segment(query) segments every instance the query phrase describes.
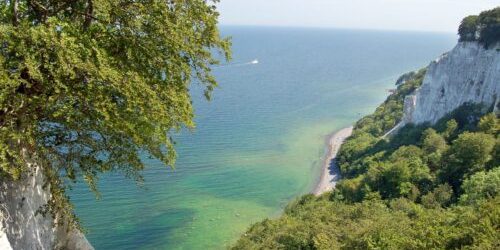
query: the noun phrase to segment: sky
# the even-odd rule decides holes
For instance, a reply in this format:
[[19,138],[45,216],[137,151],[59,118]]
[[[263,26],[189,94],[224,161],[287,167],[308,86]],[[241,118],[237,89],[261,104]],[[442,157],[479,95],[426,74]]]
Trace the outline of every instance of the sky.
[[225,25],[246,25],[269,26],[340,28],[391,30],[426,31],[443,32],[456,32],[459,24],[463,17],[500,6],[500,0],[221,0],[218,6],[220,14],[220,24]]

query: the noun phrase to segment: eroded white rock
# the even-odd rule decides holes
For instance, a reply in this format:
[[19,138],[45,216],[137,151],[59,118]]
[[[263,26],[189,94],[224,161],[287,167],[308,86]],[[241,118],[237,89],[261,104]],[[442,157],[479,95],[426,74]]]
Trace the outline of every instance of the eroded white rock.
[[409,123],[420,124],[426,122],[434,123],[448,113],[454,110],[466,102],[477,103],[482,103],[488,106],[497,105],[500,97],[500,47],[499,45],[486,49],[477,42],[460,42],[454,49],[440,57],[429,65],[427,72],[422,85],[413,95],[407,97],[405,101],[405,114],[403,119],[403,123]]
[[18,181],[14,181],[2,180],[0,187],[0,249],[19,249],[28,250],[35,249],[39,250],[68,249],[89,250],[93,248],[82,233],[78,230],[72,227],[69,229],[66,222],[56,226],[53,217],[49,214],[44,216],[39,212],[41,207],[45,206],[49,200],[51,195],[48,186],[44,186],[45,177],[42,170],[37,164],[28,164],[28,168],[31,172]]

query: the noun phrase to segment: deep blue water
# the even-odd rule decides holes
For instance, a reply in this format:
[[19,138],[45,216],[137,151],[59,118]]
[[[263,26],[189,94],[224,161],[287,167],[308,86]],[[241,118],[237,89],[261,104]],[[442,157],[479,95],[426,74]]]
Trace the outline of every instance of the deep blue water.
[[[221,86],[214,91],[211,103],[204,100],[198,86],[193,86],[193,99],[195,107],[197,128],[193,131],[185,131],[176,136],[179,157],[174,171],[153,160],[146,160],[148,167],[144,172],[145,186],[138,189],[133,182],[115,174],[102,175],[100,186],[102,199],[97,201],[84,185],[77,185],[70,194],[85,228],[89,231],[88,238],[97,249],[221,249],[233,242],[253,222],[278,215],[287,202],[301,194],[309,192],[319,176],[319,163],[324,151],[324,136],[354,122],[363,115],[373,112],[374,108],[384,100],[400,74],[423,67],[455,44],[456,36],[452,34],[317,29],[243,27],[222,27],[223,34],[233,37],[233,61],[226,65],[213,69]],[[258,58],[259,64],[248,64]]]

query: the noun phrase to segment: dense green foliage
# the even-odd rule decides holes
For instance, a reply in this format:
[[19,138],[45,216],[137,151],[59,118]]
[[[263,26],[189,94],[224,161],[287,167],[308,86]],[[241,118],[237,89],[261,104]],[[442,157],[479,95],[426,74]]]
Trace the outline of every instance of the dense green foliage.
[[350,139],[345,142],[340,151],[338,158],[344,174],[349,176],[358,169],[364,169],[363,162],[356,160],[361,158],[364,154],[370,153],[376,143],[379,143],[378,137],[383,135],[401,121],[403,115],[404,97],[410,94],[421,85],[426,71],[427,70],[423,69],[412,75],[404,84],[398,85],[395,93],[389,96],[385,102],[376,109],[374,113],[363,118],[355,124],[353,134]]
[[500,41],[500,7],[480,13],[480,15],[475,15],[469,16],[463,19],[459,28],[458,32],[460,36],[460,41],[479,41],[487,47]]
[[218,63],[212,53],[219,52],[229,59],[229,41],[220,37],[217,26],[218,13],[215,7],[215,1],[197,0],[164,1],[86,0],[64,1],[40,0],[7,0],[0,3],[0,177],[18,179],[27,171],[28,161],[35,160],[42,165],[52,185],[54,197],[51,203],[56,206],[65,200],[63,192],[67,184],[81,176],[94,191],[99,172],[118,171],[139,181],[143,165],[138,152],[144,152],[168,165],[174,164],[175,154],[170,134],[184,126],[193,127],[193,113],[188,85],[195,79],[206,88],[207,97],[216,85],[210,66]]
[[245,235],[238,242],[234,249],[415,249],[453,249],[463,247],[467,249],[498,249],[498,222],[500,215],[500,201],[498,197],[487,200],[476,206],[456,206],[445,209],[440,207],[432,208],[427,208],[406,199],[397,199],[389,201],[369,200],[349,205],[342,202],[328,200],[327,195],[292,205],[279,220],[266,220],[252,226]]
[[474,41],[476,40],[476,36],[478,29],[478,16],[476,15],[472,15],[463,19],[459,27],[458,34],[459,32],[460,37],[460,41]]
[[500,167],[498,158],[500,120],[494,113],[483,115],[486,109],[479,105],[466,104],[448,115],[434,125],[406,126],[395,135],[384,137],[385,133],[401,119],[403,97],[421,84],[423,71],[401,85],[374,113],[357,122],[353,134],[342,147],[339,153],[341,170],[344,176],[333,192],[317,197],[306,195],[287,207],[283,216],[277,219],[264,221],[253,225],[237,242],[233,249],[454,249],[458,248],[473,249],[500,249]]

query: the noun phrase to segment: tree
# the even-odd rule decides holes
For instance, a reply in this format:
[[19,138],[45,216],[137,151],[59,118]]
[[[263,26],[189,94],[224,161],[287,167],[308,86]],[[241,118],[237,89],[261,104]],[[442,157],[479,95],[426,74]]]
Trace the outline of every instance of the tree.
[[378,191],[383,199],[396,198],[406,194],[410,191],[409,187],[411,187],[411,178],[412,176],[410,168],[406,162],[398,163],[390,163],[382,162],[374,166],[372,166],[367,173],[367,182],[371,190]]
[[424,207],[429,208],[434,208],[443,207],[447,206],[451,199],[453,195],[453,191],[451,187],[447,184],[442,184],[437,187],[431,192],[421,197],[421,202]]
[[363,179],[364,177],[365,176],[361,175],[356,178],[348,179],[341,180],[337,185],[334,194],[340,193],[345,200],[352,202],[357,201],[361,201],[363,198],[365,194],[363,188],[363,184],[364,186]]
[[491,10],[481,12],[479,16],[474,15],[464,18],[460,24],[458,32],[460,36],[460,41],[478,41],[482,44],[487,48],[491,45],[499,41],[500,41],[500,6]]
[[495,44],[496,42],[500,41],[500,6],[491,10],[486,11],[482,12],[479,16],[478,21],[481,27],[480,32],[480,37],[479,41],[487,48],[491,45]]
[[193,111],[189,90],[190,83],[195,79],[205,87],[207,99],[216,85],[210,66],[218,63],[213,52],[219,52],[225,60],[230,58],[230,40],[221,38],[217,26],[218,13],[215,7],[216,1],[194,0],[164,1],[86,0],[64,1],[47,1],[10,0],[0,2],[0,171],[3,178],[19,179],[27,170],[26,156],[35,157],[41,162],[52,186],[64,191],[63,179],[75,180],[81,175],[94,191],[98,173],[109,171],[119,171],[137,180],[141,180],[140,172],[144,167],[138,152],[143,152],[171,166],[175,163],[174,143],[169,136],[184,126],[193,127]]
[[460,204],[474,204],[481,200],[485,199],[492,198],[500,194],[500,166],[487,172],[482,171],[477,173],[473,175],[462,183],[462,188],[464,192],[460,198]]
[[447,144],[445,139],[434,130],[434,129],[431,128],[424,131],[422,137],[422,149],[423,149],[425,153],[429,154],[436,153],[440,153],[446,150],[447,148]]
[[496,141],[495,146],[492,153],[492,159],[489,163],[489,168],[494,168],[492,167],[500,166],[500,137],[497,137]]
[[422,137],[422,150],[426,153],[425,157],[427,162],[432,170],[436,170],[439,166],[440,160],[441,162],[442,153],[446,151],[448,147],[446,140],[432,128],[431,128],[424,131]]
[[493,113],[489,113],[481,118],[478,125],[479,131],[489,134],[496,135],[500,129],[500,124],[499,124],[497,116]]
[[458,124],[455,119],[450,119],[452,120],[447,121],[445,126],[446,126],[444,131],[443,134],[444,137],[449,140],[450,139],[452,138],[457,131],[458,127]]
[[476,35],[478,28],[478,16],[476,15],[472,15],[463,19],[459,27],[458,34],[459,32],[460,37],[459,41],[475,41],[476,39]]
[[443,160],[445,167],[441,173],[442,178],[452,185],[455,191],[457,191],[464,177],[466,177],[476,172],[484,170],[486,163],[492,158],[491,155],[495,145],[495,139],[491,134],[464,132],[454,141]]

